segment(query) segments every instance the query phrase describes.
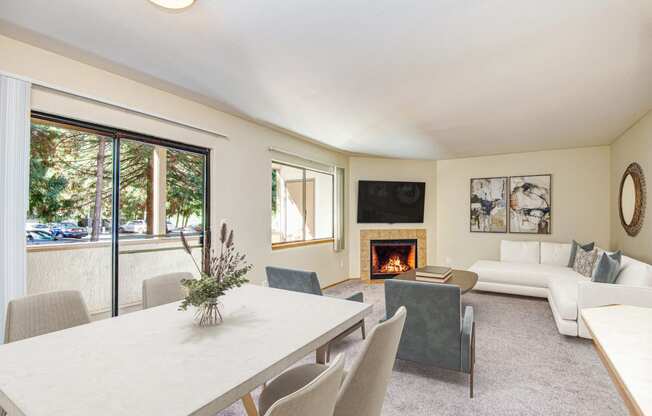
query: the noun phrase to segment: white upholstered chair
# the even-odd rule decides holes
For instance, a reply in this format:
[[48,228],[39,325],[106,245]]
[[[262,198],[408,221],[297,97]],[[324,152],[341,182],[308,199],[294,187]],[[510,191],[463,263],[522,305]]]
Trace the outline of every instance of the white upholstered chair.
[[[391,375],[398,347],[406,317],[406,308],[400,307],[392,318],[374,327],[364,344],[361,352],[343,381],[339,392],[335,406],[334,416],[380,416],[387,388]],[[280,398],[288,395],[304,386],[316,376],[325,371],[329,367],[319,364],[309,364],[292,368],[270,382],[264,389],[259,400],[259,409],[262,414],[275,402]]]
[[181,284],[181,279],[193,279],[192,273],[180,272],[161,275],[143,280],[142,288],[143,304],[143,309],[151,308],[157,306],[182,300],[186,295],[186,290]]
[[69,290],[31,295],[9,301],[7,308],[5,328],[5,343],[15,342],[23,339],[61,330],[80,325],[90,323],[90,318],[86,305],[80,292]]
[[336,400],[344,372],[344,355],[340,354],[322,371],[297,390],[288,394],[278,398],[268,409],[260,410],[261,414],[268,416],[332,416],[334,409]]

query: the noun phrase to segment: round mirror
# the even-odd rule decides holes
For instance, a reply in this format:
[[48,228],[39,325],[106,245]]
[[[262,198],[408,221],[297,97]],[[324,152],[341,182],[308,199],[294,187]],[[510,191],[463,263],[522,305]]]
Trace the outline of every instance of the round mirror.
[[646,191],[645,178],[641,167],[636,163],[631,163],[624,173],[620,185],[620,194],[619,208],[621,223],[629,236],[636,236],[639,232],[642,226],[645,213],[646,201]]
[[622,212],[623,220],[627,225],[631,225],[634,216],[635,208],[636,196],[635,185],[634,180],[631,174],[627,174],[623,182],[621,200],[621,206],[620,208]]

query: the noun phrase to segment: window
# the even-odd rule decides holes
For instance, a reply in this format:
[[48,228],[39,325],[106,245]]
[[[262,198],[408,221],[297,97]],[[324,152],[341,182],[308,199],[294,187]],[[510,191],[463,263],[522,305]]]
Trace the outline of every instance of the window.
[[72,289],[81,291],[93,320],[141,309],[143,279],[170,272],[184,272],[197,273],[192,260],[183,250],[179,236],[181,230],[187,235],[196,260],[200,263],[208,248],[204,246],[204,232],[208,227],[208,166],[209,150],[138,134],[35,112],[32,116],[30,154],[29,206],[25,234],[27,249],[27,294],[56,290]]
[[334,183],[332,174],[276,162],[272,162],[272,213],[272,246],[281,246],[286,243],[291,243],[311,241],[328,241],[333,238],[333,197]]

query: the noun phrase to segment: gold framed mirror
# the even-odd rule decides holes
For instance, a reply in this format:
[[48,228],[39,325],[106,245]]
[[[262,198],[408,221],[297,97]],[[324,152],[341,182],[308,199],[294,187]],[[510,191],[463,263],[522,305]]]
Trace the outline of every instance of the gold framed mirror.
[[621,223],[627,234],[633,237],[639,233],[642,227],[646,208],[646,184],[644,175],[640,165],[634,162],[629,165],[625,171],[620,182],[619,203],[619,210]]

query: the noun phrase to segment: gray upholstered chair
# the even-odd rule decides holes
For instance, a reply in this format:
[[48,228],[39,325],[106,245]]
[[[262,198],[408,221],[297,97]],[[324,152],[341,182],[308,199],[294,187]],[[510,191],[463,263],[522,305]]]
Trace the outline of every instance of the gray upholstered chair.
[[67,290],[37,294],[11,300],[7,305],[4,342],[8,343],[69,328],[80,325],[90,323],[90,318],[86,305],[79,291]]
[[341,353],[332,362],[330,366],[324,371],[315,375],[309,382],[297,390],[281,397],[272,405],[264,410],[260,409],[260,414],[267,416],[332,416],[335,403],[344,372],[344,357]]
[[[323,296],[317,273],[313,272],[276,267],[268,266],[266,268],[267,279],[269,287],[316,295]],[[347,336],[359,328],[362,334],[362,338],[365,339],[366,335],[365,323],[363,319],[331,341],[328,345],[326,353],[326,360],[328,361],[330,357],[330,345]],[[357,292],[345,298],[348,300],[359,302],[364,302],[363,292]]]
[[461,295],[459,286],[392,279],[385,282],[385,290],[386,312],[388,317],[403,305],[407,308],[408,316],[398,350],[397,358],[446,369],[453,370],[469,374],[470,397],[473,397],[473,375],[475,360],[475,327],[472,306],[466,306],[463,318],[461,312]]
[[[399,308],[392,318],[374,327],[364,344],[361,352],[343,380],[335,406],[334,416],[379,416],[381,412],[396,355],[399,342],[406,318],[406,308]],[[288,395],[302,387],[317,375],[325,371],[328,367],[318,364],[309,364],[292,368],[270,382],[264,389],[259,399],[259,409],[263,412],[280,397]]]
[[181,284],[181,279],[193,279],[193,274],[185,272],[180,272],[161,275],[143,280],[142,287],[142,297],[143,309],[151,308],[157,306],[182,300],[186,295],[186,290]]

